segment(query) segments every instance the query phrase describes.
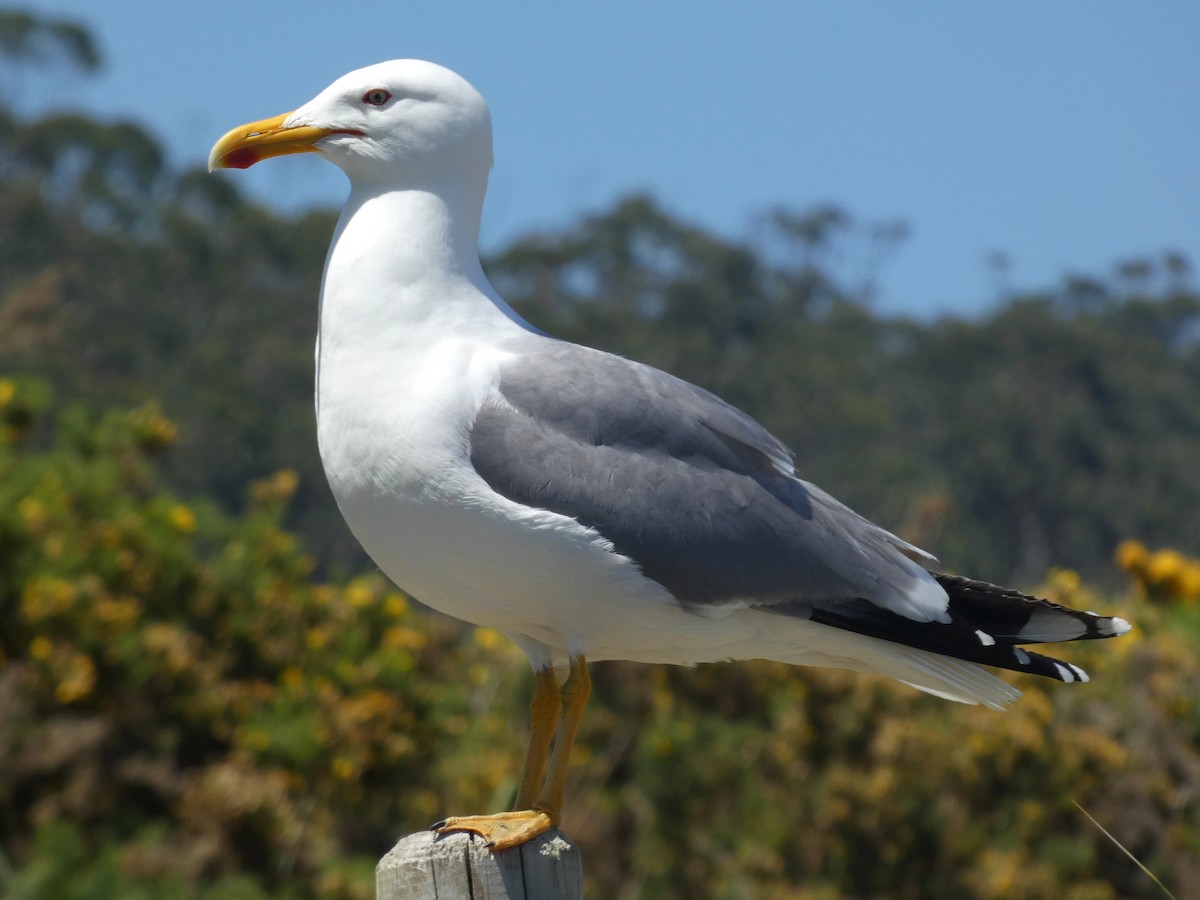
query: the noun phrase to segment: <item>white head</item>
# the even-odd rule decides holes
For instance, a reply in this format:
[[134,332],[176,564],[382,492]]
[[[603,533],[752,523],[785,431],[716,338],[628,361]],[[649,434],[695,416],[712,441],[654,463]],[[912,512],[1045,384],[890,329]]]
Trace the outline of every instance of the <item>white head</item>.
[[444,67],[418,60],[392,60],[346,74],[296,111],[232,129],[215,144],[209,158],[209,168],[246,168],[265,158],[300,152],[318,152],[345,171],[356,188],[370,185],[382,188],[427,187],[450,178],[481,182],[484,187],[492,161],[491,119],[484,99],[466,80]]

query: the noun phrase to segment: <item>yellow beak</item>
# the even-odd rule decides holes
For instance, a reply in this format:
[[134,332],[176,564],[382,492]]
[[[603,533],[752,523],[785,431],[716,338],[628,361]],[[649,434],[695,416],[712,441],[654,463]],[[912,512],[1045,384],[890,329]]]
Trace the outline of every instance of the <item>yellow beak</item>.
[[303,125],[287,127],[282,124],[290,113],[240,126],[229,131],[215,143],[209,155],[208,164],[209,172],[219,168],[247,168],[264,159],[291,154],[317,151],[316,143],[323,138],[336,133],[347,133],[347,130]]

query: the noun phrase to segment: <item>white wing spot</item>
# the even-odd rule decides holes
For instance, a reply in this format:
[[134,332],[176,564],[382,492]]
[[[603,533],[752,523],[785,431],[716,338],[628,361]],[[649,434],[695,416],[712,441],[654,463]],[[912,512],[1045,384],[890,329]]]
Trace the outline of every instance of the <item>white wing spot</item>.
[[1013,650],[1015,656],[1019,663],[1023,665],[1028,665],[1030,662],[1030,657],[1024,650],[1018,647],[1014,647]]
[[975,633],[980,642],[984,646],[993,646],[996,642],[994,637],[980,629],[976,629]]
[[1067,683],[1071,683],[1075,681],[1075,675],[1071,668],[1060,663],[1055,662],[1055,666],[1063,682]]
[[1126,620],[1120,617],[1113,617],[1107,621],[1102,621],[1099,627],[1100,633],[1109,636],[1120,636],[1128,633],[1131,629],[1131,624]]

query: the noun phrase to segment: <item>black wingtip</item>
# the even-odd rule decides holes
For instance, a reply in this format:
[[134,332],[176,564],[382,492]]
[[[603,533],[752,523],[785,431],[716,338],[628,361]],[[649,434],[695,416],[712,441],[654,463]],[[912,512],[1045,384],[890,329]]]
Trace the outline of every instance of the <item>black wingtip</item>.
[[963,660],[1044,677],[1064,683],[1086,683],[1091,679],[1086,671],[1079,666],[1024,649],[1020,645],[1116,637],[1129,632],[1132,626],[1124,619],[1075,610],[1013,590],[959,576],[933,574],[949,596],[949,622],[918,622],[862,599],[844,601],[829,606],[805,604],[802,614],[816,622]]
[[1086,683],[1091,680],[1085,669],[1077,665],[1025,650],[1014,645],[1010,650],[1017,665],[1010,667],[1014,670],[1051,678],[1064,683]]
[[955,575],[934,573],[934,577],[946,591],[950,599],[950,611],[953,616],[960,617],[1002,644],[1054,643],[1078,640],[1104,639],[1123,635],[1131,630],[1131,624],[1122,618],[1073,609],[1044,599],[992,584]]

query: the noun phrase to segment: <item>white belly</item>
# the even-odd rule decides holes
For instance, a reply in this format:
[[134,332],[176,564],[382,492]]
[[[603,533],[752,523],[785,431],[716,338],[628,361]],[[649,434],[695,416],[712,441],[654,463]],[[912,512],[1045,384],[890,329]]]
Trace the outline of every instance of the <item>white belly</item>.
[[[465,621],[498,629],[519,639],[528,653],[533,642],[548,647],[556,661],[578,651],[593,657],[688,663],[697,658],[686,645],[712,629],[709,622],[684,610],[662,586],[644,577],[632,561],[615,553],[601,535],[570,518],[547,511],[527,508],[499,496],[476,474],[469,460],[469,425],[488,384],[487,356],[468,348],[447,346],[433,363],[411,369],[412,379],[399,386],[393,378],[375,397],[364,395],[361,385],[382,382],[359,376],[355,393],[339,398],[336,385],[324,378],[317,425],[321,455],[333,493],[351,530],[382,571],[420,602]],[[721,642],[726,638],[714,631],[700,643]],[[420,372],[441,371],[442,378],[423,380]],[[456,380],[445,376],[454,367],[461,373]],[[474,382],[479,390],[462,390]],[[453,393],[444,386],[455,381]]]

